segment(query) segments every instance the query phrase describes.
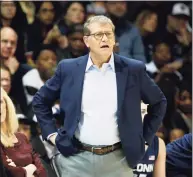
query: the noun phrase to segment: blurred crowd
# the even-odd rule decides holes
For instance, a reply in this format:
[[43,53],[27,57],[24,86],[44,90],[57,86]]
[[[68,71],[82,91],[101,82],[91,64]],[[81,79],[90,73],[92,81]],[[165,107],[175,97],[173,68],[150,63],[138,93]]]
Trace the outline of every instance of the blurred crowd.
[[[53,75],[58,63],[61,59],[75,58],[87,54],[88,50],[83,41],[83,25],[86,19],[94,15],[106,15],[111,18],[115,26],[116,46],[115,44],[114,52],[127,57],[142,61],[146,64],[146,69],[149,75],[159,86],[165,95],[168,103],[167,111],[162,124],[157,133],[166,143],[171,142],[187,133],[192,132],[192,25],[192,1],[188,1],[184,2],[180,1],[135,1],[86,1],[82,2],[76,1],[39,1],[1,1],[0,12],[1,46],[0,58],[1,60],[1,85],[11,98],[15,106],[19,123],[19,131],[25,134],[35,150],[39,153],[42,159],[48,164],[54,153],[54,147],[42,139],[40,129],[32,109],[32,104],[33,96],[42,85]],[[53,120],[59,128],[63,124],[63,120],[60,115],[59,100],[52,107],[54,116]]]

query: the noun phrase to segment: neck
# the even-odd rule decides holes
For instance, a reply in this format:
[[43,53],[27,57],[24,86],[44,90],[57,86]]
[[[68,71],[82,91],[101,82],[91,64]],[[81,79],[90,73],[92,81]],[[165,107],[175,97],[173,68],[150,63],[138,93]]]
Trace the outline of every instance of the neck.
[[2,25],[5,27],[10,26],[12,21],[13,20],[3,19],[2,17],[1,22],[2,20]]
[[90,56],[93,63],[95,65],[99,68],[101,68],[104,63],[108,63],[111,57],[111,55],[109,56],[96,55],[96,54],[90,52]]

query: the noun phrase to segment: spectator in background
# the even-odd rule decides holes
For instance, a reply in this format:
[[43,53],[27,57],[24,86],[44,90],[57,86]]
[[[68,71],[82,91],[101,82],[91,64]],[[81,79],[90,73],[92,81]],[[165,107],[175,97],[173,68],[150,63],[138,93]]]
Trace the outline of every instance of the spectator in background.
[[[163,121],[163,124],[168,132],[171,128],[171,117],[176,108],[175,105],[175,97],[176,87],[180,82],[183,79],[182,76],[176,67],[176,63],[180,61],[173,61],[172,53],[171,52],[170,47],[167,42],[168,41],[159,41],[155,44],[154,48],[153,59],[150,63],[146,64],[146,69],[149,74],[155,81],[161,89],[166,97],[167,99],[167,109],[166,114]],[[180,64],[182,64],[181,61]]]
[[129,58],[135,58],[133,59],[144,61],[142,62],[146,63],[146,59],[145,56],[143,43],[139,32],[137,28],[130,23],[127,19],[127,2],[125,1],[120,1],[114,2],[116,1],[107,1],[106,4],[107,14],[111,19],[116,27],[115,32],[116,42],[120,43],[119,44],[119,54]]
[[153,59],[150,63],[146,64],[147,71],[150,75],[150,76],[154,78],[156,82],[159,82],[160,79],[163,75],[168,74],[175,74],[176,76],[181,78],[182,77],[180,73],[176,70],[182,66],[182,62],[174,61],[174,58],[173,58],[170,46],[168,43],[168,41],[156,41],[158,42],[154,45],[153,54]]
[[[50,161],[47,154],[47,149],[49,149],[51,145],[47,143],[48,144],[44,145],[44,141],[40,138],[37,129],[38,125],[37,122],[33,121],[34,120],[29,119],[23,115],[21,114],[17,114],[17,116],[19,124],[18,132],[24,134],[29,142],[30,142],[34,151],[40,155],[40,159],[47,173],[47,176],[45,177],[56,177],[56,176],[52,169],[50,165]],[[52,148],[50,151],[55,148],[53,147],[53,145]],[[47,146],[49,147],[46,147]]]
[[[8,95],[10,94],[12,82],[11,76],[11,72],[10,72],[9,68],[2,63],[0,67],[1,73],[0,72],[1,76],[1,80],[0,84],[3,89],[5,90]],[[20,113],[21,114],[22,112],[20,106],[16,100],[12,98],[11,98],[14,104],[16,111],[16,113]]]
[[187,25],[188,27],[188,21],[190,17],[190,10],[188,6],[183,3],[175,3],[170,13],[167,17],[167,23],[165,28],[163,29],[160,28],[157,35],[159,38],[166,39],[170,42],[169,44],[171,48],[172,53],[176,60],[177,59],[182,59],[183,56],[191,49],[192,39],[192,32],[188,31]]
[[[25,17],[23,17],[23,16],[19,18],[17,14],[19,13],[18,9],[18,5],[17,2],[11,0],[9,1],[1,1],[0,4],[0,28],[5,27],[10,27],[14,29],[17,34],[18,38],[17,44],[18,46],[15,55],[17,60],[21,63],[26,63],[25,52],[25,34],[27,25],[27,21]],[[19,22],[19,26],[18,24]]]
[[3,27],[0,32],[1,39],[0,51],[1,49],[0,55],[0,59],[2,64],[9,68],[10,71],[12,76],[12,82],[11,89],[9,94],[13,100],[15,100],[20,106],[21,110],[25,115],[26,113],[27,108],[26,99],[24,93],[22,82],[22,78],[24,74],[28,72],[31,68],[28,65],[19,63],[15,56],[15,52],[17,47],[17,40],[18,38],[16,33],[12,28],[8,27]]
[[[19,177],[24,176],[29,177],[33,176],[38,177],[46,177],[46,173],[37,154],[33,152],[32,148],[24,134],[18,133],[17,132],[18,126],[18,122],[16,116],[14,107],[12,102],[4,90],[1,87],[1,132],[0,151],[1,157],[3,161],[3,164],[10,174],[15,177]],[[10,162],[12,162],[12,165],[9,165]]]
[[138,28],[141,35],[145,50],[145,54],[147,62],[148,64],[152,59],[153,50],[154,38],[154,33],[156,30],[157,25],[158,21],[158,18],[156,13],[152,11],[148,10],[143,10],[137,17],[136,21],[135,23]]
[[188,133],[192,132],[192,94],[190,90],[188,88],[188,84],[187,84],[184,82],[183,81],[179,87],[179,90],[177,91],[176,98],[176,110],[174,111],[172,117],[171,115],[171,120],[172,128],[176,128],[181,129],[184,133]]
[[83,40],[83,35],[84,37],[83,30],[83,26],[79,24],[78,25],[74,25],[70,27],[68,33],[67,32],[68,41],[69,45],[68,48],[64,49],[59,48],[57,49],[57,53],[58,61],[62,60],[60,59],[74,58],[79,57],[86,54],[88,52],[87,49],[87,48]]
[[192,133],[188,133],[190,134],[185,134],[183,137],[168,144],[166,147],[167,154],[166,159],[166,166],[167,176],[170,177],[191,177],[192,175]]
[[[33,54],[33,52],[37,50],[41,47],[42,44],[49,44],[56,48],[60,48],[62,49],[67,47],[68,45],[68,41],[66,37],[67,36],[62,35],[57,24],[54,24],[55,18],[55,3],[51,1],[44,1],[42,2],[36,2],[37,4],[36,10],[37,12],[37,17],[35,21],[32,25],[29,26],[28,33],[28,51],[32,51],[32,56]],[[35,64],[33,60],[31,55],[29,58],[29,63],[34,66],[35,66]]]
[[167,42],[163,41],[159,41],[155,44],[153,52],[153,57],[152,55],[153,60],[150,63],[146,64],[147,71],[150,75],[150,76],[154,78],[156,77],[158,73],[163,73],[172,72],[173,70],[168,67],[166,67],[167,64],[172,62],[173,58],[172,59],[172,54],[170,48],[170,47]]
[[34,52],[33,59],[35,60],[36,68],[33,69],[28,72],[23,76],[22,81],[25,92],[25,93],[27,100],[27,104],[30,105],[32,101],[34,95],[44,84],[48,79],[52,77],[53,73],[54,73],[57,62],[57,59],[55,51],[51,45],[41,45],[39,49]]
[[58,35],[58,30],[53,28],[54,24],[55,12],[55,8],[53,2],[49,1],[41,2],[36,2],[36,15],[37,13],[34,23],[30,24],[27,32],[28,40],[28,51],[34,51],[39,48],[40,45],[44,43],[51,43],[51,41],[55,40],[55,39],[59,34]]
[[81,2],[75,1],[71,1],[73,2],[68,2],[65,7],[64,12],[64,13],[61,20],[60,20],[58,24],[60,31],[63,35],[67,35],[68,32],[70,27],[77,24],[83,24],[85,20],[85,8]]
[[6,92],[8,95],[11,89],[11,73],[8,67],[3,64],[1,64],[0,68],[1,70],[1,74],[0,72],[1,76],[1,84],[0,84],[2,88],[6,91]]

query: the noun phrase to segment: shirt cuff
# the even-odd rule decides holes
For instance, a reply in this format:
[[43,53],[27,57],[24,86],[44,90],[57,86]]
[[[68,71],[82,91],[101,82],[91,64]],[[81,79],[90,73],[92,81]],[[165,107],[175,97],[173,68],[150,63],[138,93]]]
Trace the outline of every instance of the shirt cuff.
[[53,133],[47,136],[47,140],[50,140],[50,137],[54,135],[55,135],[59,134],[56,132],[54,133]]

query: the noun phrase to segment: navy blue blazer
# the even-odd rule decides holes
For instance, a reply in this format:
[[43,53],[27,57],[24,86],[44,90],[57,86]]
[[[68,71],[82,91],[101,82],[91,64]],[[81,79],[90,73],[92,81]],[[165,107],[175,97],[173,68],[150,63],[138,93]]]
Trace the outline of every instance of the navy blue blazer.
[[[143,62],[127,58],[114,54],[114,59],[116,75],[118,104],[117,112],[118,118],[118,128],[122,145],[122,148],[130,167],[134,167],[144,155],[145,149],[145,141],[149,144],[151,144],[155,134],[161,123],[166,111],[166,98],[156,84],[148,76]],[[81,117],[81,104],[83,84],[86,66],[88,59],[88,55],[73,59],[66,59],[61,61],[58,66],[54,76],[46,82],[44,86],[35,94],[33,101],[33,108],[41,128],[44,139],[50,134],[58,131],[58,134],[56,138],[56,145],[59,151],[65,156],[69,156],[78,152],[78,149],[73,140],[75,131]],[[64,124],[61,129],[57,130],[52,120],[52,112],[51,108],[53,104],[57,99],[60,99],[60,107],[61,115],[64,119]],[[148,114],[145,116],[144,123],[142,123],[141,112],[141,99],[148,105]]]

